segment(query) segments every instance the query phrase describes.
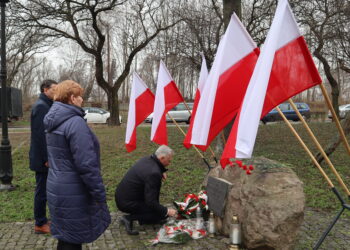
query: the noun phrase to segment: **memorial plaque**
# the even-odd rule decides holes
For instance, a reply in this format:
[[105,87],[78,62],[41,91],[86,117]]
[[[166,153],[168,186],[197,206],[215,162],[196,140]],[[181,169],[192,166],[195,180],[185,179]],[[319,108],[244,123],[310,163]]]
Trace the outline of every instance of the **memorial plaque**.
[[209,208],[214,214],[223,218],[225,205],[227,195],[231,188],[232,187],[232,183],[221,178],[220,178],[209,176],[206,189],[208,197],[208,204]]

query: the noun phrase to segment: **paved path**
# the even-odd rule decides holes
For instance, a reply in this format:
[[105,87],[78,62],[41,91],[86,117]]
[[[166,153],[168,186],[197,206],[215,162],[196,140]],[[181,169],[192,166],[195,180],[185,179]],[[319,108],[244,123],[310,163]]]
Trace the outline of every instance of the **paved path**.
[[[228,238],[220,237],[210,238],[206,238],[198,240],[193,240],[184,245],[160,244],[154,247],[149,245],[149,240],[154,238],[159,229],[152,226],[136,226],[140,233],[138,236],[131,236],[127,235],[124,228],[118,223],[120,214],[115,212],[112,216],[112,223],[106,231],[98,240],[91,244],[85,244],[83,249],[88,250],[95,250],[99,249],[103,250],[114,249],[203,249],[229,249]],[[33,222],[17,222],[13,223],[4,223],[0,224],[0,249],[8,250],[13,249],[43,249],[56,249],[57,242],[53,237],[42,235],[37,235],[33,233]],[[302,227],[295,249],[299,250],[312,249],[312,247],[332,218],[332,214],[307,210],[305,213],[305,221]],[[334,250],[341,249],[350,249],[350,219],[345,218],[341,218],[333,230],[320,249]]]

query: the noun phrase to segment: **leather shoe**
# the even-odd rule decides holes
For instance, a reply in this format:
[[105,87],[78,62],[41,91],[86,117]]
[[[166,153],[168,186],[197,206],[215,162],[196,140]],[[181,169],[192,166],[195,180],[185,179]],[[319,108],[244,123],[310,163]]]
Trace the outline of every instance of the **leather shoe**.
[[122,216],[120,220],[120,223],[124,225],[128,234],[131,235],[138,235],[139,233],[138,231],[134,231],[133,228],[133,222],[127,218],[125,217],[127,216]]
[[34,230],[36,234],[49,234],[50,232],[50,227],[48,223],[45,224],[41,226],[35,226]]

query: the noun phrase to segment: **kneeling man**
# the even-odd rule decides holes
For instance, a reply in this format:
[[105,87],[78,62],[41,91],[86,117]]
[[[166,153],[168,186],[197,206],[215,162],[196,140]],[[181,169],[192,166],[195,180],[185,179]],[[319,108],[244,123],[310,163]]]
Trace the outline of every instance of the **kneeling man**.
[[119,210],[129,214],[122,217],[121,221],[125,226],[128,234],[135,235],[139,233],[133,230],[133,221],[138,220],[140,224],[155,224],[160,223],[165,220],[168,216],[176,216],[176,210],[162,206],[159,202],[159,198],[162,179],[166,180],[166,173],[167,169],[165,167],[169,165],[173,157],[173,150],[167,146],[163,145],[157,149],[155,153],[150,156],[144,157],[137,162],[130,168],[117,187],[115,195],[116,204]]

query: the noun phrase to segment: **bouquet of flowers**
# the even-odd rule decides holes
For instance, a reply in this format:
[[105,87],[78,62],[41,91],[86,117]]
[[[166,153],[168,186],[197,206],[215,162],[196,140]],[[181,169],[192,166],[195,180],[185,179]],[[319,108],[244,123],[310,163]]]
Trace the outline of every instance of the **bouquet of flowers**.
[[195,229],[194,225],[192,225],[190,221],[186,221],[181,221],[173,222],[162,226],[157,234],[156,238],[152,240],[151,241],[151,245],[155,245],[159,243],[166,243],[183,244],[187,242],[192,239],[199,239],[205,236],[206,236],[206,231],[201,229],[202,230],[199,230]]
[[174,201],[174,205],[177,209],[178,219],[186,219],[195,218],[196,216],[196,210],[199,206],[203,215],[207,213],[208,211],[207,199],[208,199],[206,192],[207,191],[200,191],[197,195],[192,193],[191,194],[187,194],[186,193],[184,202],[178,202]]

